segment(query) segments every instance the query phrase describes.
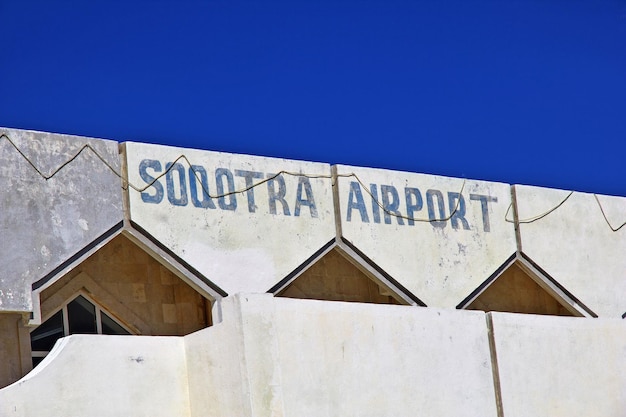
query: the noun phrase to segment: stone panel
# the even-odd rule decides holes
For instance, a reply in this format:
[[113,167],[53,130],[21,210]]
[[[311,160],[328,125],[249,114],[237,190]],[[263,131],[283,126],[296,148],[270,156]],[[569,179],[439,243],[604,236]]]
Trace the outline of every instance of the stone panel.
[[486,323],[484,313],[416,307],[285,299],[275,299],[275,333],[279,343],[282,395],[285,416],[297,415],[308,416],[409,416],[468,417],[497,415]]
[[573,315],[551,295],[541,287],[515,263],[506,270],[466,308],[474,310],[508,312],[532,314],[571,316]]
[[16,381],[32,368],[30,357],[30,342],[29,333],[25,323],[24,317],[20,314],[10,313],[0,313],[0,388]]
[[[184,335],[206,327],[212,322],[207,315],[208,300],[134,244],[121,234],[113,239],[66,275],[42,292],[40,298],[42,305],[42,316],[48,316],[71,296],[78,291],[84,290],[125,324],[145,335]],[[122,306],[121,311],[115,310],[118,305]]]
[[306,299],[313,299],[335,301],[366,302],[380,304],[403,304],[395,299],[392,295],[346,259],[335,249],[325,255],[298,277],[282,291],[278,295],[284,297]]

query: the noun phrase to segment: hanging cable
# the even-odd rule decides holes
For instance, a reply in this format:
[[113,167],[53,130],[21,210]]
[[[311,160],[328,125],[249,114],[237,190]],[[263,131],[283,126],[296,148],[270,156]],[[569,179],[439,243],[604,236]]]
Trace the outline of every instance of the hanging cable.
[[615,228],[612,226],[607,217],[597,195],[595,193],[594,196],[606,223],[609,225],[610,229],[614,232],[616,232],[626,225],[626,222],[622,223],[619,227]]
[[[517,221],[518,224],[525,224],[532,223],[543,218],[547,216],[556,210],[564,204],[572,195],[575,191],[570,191],[568,195],[559,203],[554,207],[543,213],[529,218]],[[514,223],[515,221],[508,218],[508,216],[513,205],[513,202],[511,202],[505,214],[505,221],[510,223]]]
[[[175,159],[165,170],[144,186],[140,187],[133,184],[119,172],[89,144],[85,144],[72,156],[60,165],[49,174],[43,173],[10,138],[6,133],[0,134],[0,139],[5,139],[31,167],[39,175],[47,181],[51,179],[67,166],[79,157],[84,152],[89,151],[99,160],[117,177],[122,181],[122,188],[127,191],[129,187],[139,193],[143,192],[154,185],[157,181],[169,173],[177,162],[183,160],[189,167],[206,195],[212,199],[221,198],[236,194],[241,194],[275,179],[281,175],[285,175],[315,179],[332,179],[332,186],[336,186],[333,175],[311,174],[298,173],[283,170],[249,186],[218,195],[211,195],[186,155],[182,154]],[[424,222],[428,223],[448,221],[452,219],[460,207],[461,198],[458,198],[450,215],[442,218],[424,219],[405,216],[392,211],[379,202],[369,189],[355,173],[337,174],[336,178],[354,178],[382,211],[390,216],[414,222]],[[568,195],[554,207],[541,214],[517,221],[518,224],[526,224],[535,222],[547,216],[557,210],[573,195],[574,191],[570,191]],[[625,227],[626,221],[616,228],[611,225],[599,200],[597,195],[593,194],[606,223],[614,233]],[[513,223],[516,221],[508,218],[513,202],[507,208],[504,221]],[[461,196],[466,184],[466,180],[464,179],[458,194]]]

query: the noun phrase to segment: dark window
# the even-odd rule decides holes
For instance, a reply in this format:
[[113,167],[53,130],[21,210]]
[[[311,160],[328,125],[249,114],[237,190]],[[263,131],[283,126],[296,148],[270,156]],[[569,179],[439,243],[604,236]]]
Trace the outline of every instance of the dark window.
[[96,306],[82,296],[78,296],[74,300],[67,304],[67,308],[69,329],[69,334],[97,334]]
[[105,312],[98,305],[81,294],[65,303],[60,310],[31,332],[31,346],[33,363],[35,367],[47,355],[59,338],[72,334],[96,334],[119,335],[131,335],[129,331]]
[[59,311],[50,318],[31,333],[31,349],[34,351],[47,351],[51,350],[54,344],[59,338],[64,336],[63,317],[63,312]]

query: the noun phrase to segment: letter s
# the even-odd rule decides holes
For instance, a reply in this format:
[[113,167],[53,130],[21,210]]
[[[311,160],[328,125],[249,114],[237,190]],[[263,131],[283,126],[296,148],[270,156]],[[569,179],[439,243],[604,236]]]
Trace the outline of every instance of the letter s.
[[159,160],[143,159],[139,165],[139,173],[142,179],[148,184],[154,189],[156,193],[152,194],[145,191],[141,193],[142,202],[157,204],[162,201],[164,194],[163,186],[159,181],[147,172],[148,168],[152,168],[156,174],[162,171],[162,167]]

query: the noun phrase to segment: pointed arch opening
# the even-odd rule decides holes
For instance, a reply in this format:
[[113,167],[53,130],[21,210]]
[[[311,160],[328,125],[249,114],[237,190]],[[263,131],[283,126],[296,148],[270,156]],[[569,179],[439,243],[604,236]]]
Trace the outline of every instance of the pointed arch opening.
[[334,301],[340,301],[382,304],[407,304],[387,288],[381,285],[352,263],[335,247],[322,256],[294,280],[275,295],[280,297]]
[[81,291],[68,299],[54,311],[48,315],[42,324],[30,332],[31,348],[33,367],[43,360],[48,354],[58,339],[74,334],[130,335],[134,333],[128,325],[123,323],[86,293]]
[[552,295],[536,283],[517,263],[513,263],[490,285],[465,308],[469,310],[474,310],[508,312],[532,314],[564,316],[574,316],[574,314],[570,311]]
[[566,289],[522,254],[515,254],[457,306],[458,309],[479,310],[487,312],[492,311],[546,315],[585,317],[598,317]]

